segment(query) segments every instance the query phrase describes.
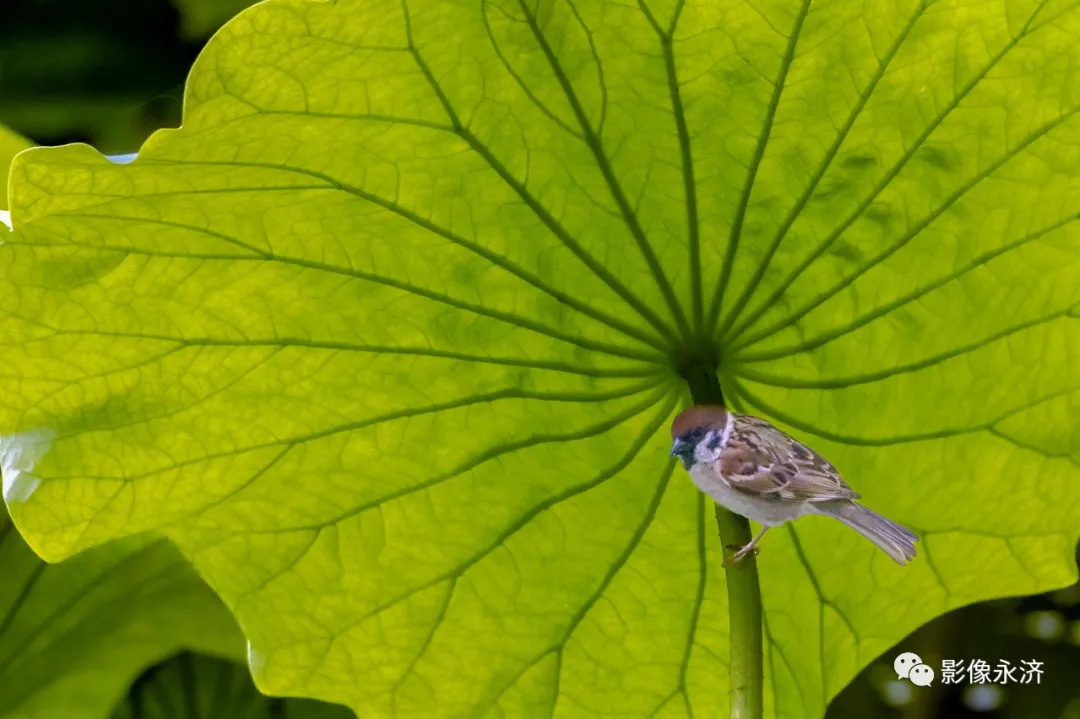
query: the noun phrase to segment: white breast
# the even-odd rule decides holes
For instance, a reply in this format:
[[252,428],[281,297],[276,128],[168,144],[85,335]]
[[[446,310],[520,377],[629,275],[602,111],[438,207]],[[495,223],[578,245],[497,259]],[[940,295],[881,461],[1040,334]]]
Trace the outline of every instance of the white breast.
[[764,526],[776,527],[796,518],[802,514],[802,503],[788,503],[765,499],[737,491],[721,478],[714,469],[715,465],[704,463],[697,463],[690,470],[691,478],[699,489],[722,506],[735,513],[748,518]]

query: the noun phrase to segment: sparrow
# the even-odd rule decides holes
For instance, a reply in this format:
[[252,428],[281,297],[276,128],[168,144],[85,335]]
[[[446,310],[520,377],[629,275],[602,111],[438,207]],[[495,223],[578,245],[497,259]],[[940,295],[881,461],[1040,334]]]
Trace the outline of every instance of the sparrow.
[[768,530],[807,514],[820,514],[837,519],[867,538],[901,565],[914,558],[917,534],[856,502],[861,496],[850,488],[834,465],[799,441],[761,418],[731,412],[721,405],[699,405],[684,410],[674,419],[671,429],[673,443],[671,455],[678,457],[698,488],[728,510],[759,523],[763,527],[747,545],[740,548],[723,563],[726,567],[738,562],[750,552],[758,553],[757,543]]

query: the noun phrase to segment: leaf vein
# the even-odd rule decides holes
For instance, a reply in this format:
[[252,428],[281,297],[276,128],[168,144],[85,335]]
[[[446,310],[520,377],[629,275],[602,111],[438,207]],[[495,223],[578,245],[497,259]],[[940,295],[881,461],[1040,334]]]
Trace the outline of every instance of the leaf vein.
[[529,191],[461,121],[445,93],[436,81],[430,68],[413,42],[407,0],[402,0],[406,17],[406,30],[411,54],[450,119],[457,133],[522,200],[562,244],[569,250],[598,278],[635,310],[667,340],[675,341],[671,329],[642,301],[578,243],[573,237]]
[[793,62],[796,49],[803,25],[812,4],[812,0],[803,0],[787,43],[774,84],[762,129],[758,137],[754,154],[751,160],[732,224],[726,251],[723,260],[720,277],[713,294],[708,314],[708,325],[713,326],[718,321],[738,246],[741,240],[743,224],[755,184],[758,170],[764,157],[788,74]]
[[954,96],[952,100],[927,126],[910,147],[886,173],[878,184],[855,210],[832,231],[818,247],[785,278],[760,306],[744,320],[739,330],[731,334],[728,340],[735,347],[744,347],[769,335],[758,333],[750,339],[736,345],[735,341],[754,325],[760,317],[778,301],[792,284],[853,224],[889,185],[936,130],[1011,50],[1026,36],[1031,32],[1030,24],[1046,1],[1041,4],[1034,12],[1020,32],[1008,43]]
[[[861,266],[853,273],[842,279],[826,291],[815,296],[811,301],[782,321],[746,339],[732,348],[733,353],[758,342],[793,324],[851,285],[859,278],[905,246],[961,199],[973,188],[1020,154],[1031,145],[1061,125],[1080,111],[1079,105],[1035,130],[1016,147],[1006,153],[984,170],[962,185],[929,214],[913,225],[911,229],[895,242],[884,249]],[[775,352],[789,352],[786,348]]]
[[[829,168],[869,99],[905,40],[927,6],[925,3],[919,5],[886,53],[885,57],[879,60],[877,70],[862,91],[843,125],[837,133],[803,192],[781,223],[766,250],[764,258],[728,314],[727,318],[718,331],[721,343],[753,296],[783,240],[809,201],[821,180]],[[735,337],[742,332],[743,326],[735,329]]]

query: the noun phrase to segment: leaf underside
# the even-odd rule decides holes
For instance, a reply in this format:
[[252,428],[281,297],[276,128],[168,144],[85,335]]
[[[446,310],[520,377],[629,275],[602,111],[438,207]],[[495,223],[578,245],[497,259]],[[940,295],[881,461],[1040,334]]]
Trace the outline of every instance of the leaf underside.
[[84,145],[26,152],[11,177],[15,231],[0,248],[5,496],[22,534],[49,561],[137,532],[162,532],[176,543],[240,620],[260,689],[347,704],[364,717],[721,717],[727,712],[727,605],[711,509],[668,455],[670,417],[689,400],[680,371],[715,361],[730,404],[779,423],[833,461],[868,505],[920,533],[919,557],[904,569],[840,523],[812,517],[766,535],[759,561],[764,609],[767,715],[814,718],[861,667],[921,623],[960,604],[1068,584],[1080,518],[1078,376],[1080,128],[1075,2],[688,2],[272,0],[243,13],[211,40],[188,80],[183,129],[155,134],[132,165],[112,165]]

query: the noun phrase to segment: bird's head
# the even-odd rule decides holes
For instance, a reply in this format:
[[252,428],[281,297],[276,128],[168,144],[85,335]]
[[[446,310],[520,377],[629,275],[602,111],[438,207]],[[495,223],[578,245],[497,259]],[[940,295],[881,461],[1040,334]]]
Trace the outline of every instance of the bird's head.
[[673,421],[671,429],[673,443],[671,455],[678,457],[687,471],[698,462],[715,460],[729,438],[731,430],[730,415],[724,407],[719,405],[699,405],[683,410]]

